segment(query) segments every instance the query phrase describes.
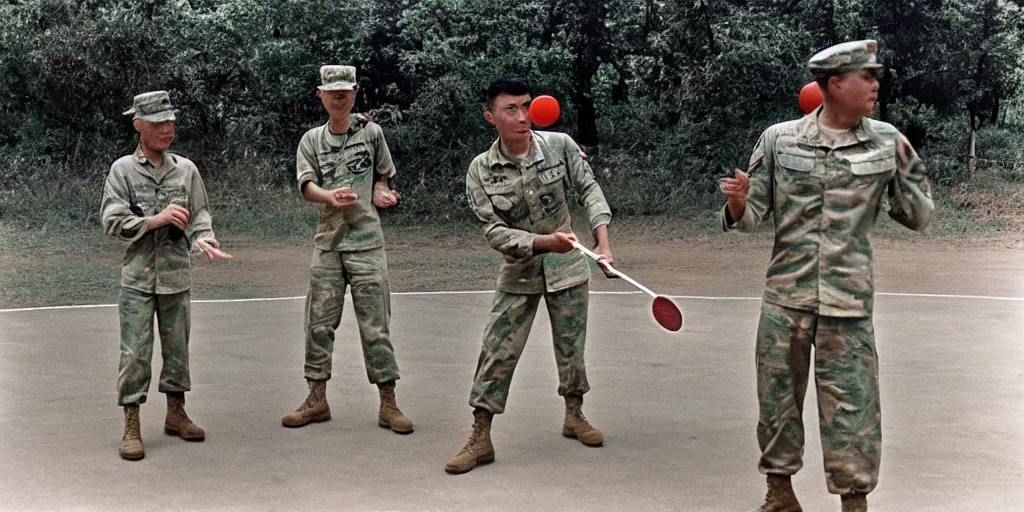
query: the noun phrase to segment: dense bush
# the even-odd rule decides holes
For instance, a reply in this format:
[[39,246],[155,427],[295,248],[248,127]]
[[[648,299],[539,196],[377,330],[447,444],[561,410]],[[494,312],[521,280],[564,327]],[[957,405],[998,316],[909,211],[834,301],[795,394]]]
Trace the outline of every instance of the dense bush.
[[847,39],[878,38],[883,60],[892,67],[883,82],[878,116],[899,126],[930,161],[937,184],[950,187],[970,178],[967,154],[970,131],[978,133],[978,162],[1020,170],[1019,128],[997,129],[1002,104],[1018,95],[1022,79],[1021,11],[1016,2],[994,0],[801,2],[768,0],[685,1],[621,0],[531,0],[501,3],[488,0],[358,0],[350,2],[304,2],[291,0],[11,0],[0,7],[0,216],[34,222],[53,221],[37,207],[81,210],[55,216],[65,222],[92,222],[102,177],[111,161],[135,147],[130,121],[121,115],[137,92],[166,88],[180,110],[178,149],[199,163],[217,202],[239,208],[292,189],[295,146],[303,131],[325,120],[315,92],[320,64],[349,63],[359,66],[361,90],[356,107],[382,123],[400,170],[405,211],[426,215],[459,215],[463,210],[463,177],[467,163],[496,137],[482,117],[485,85],[502,74],[517,73],[532,78],[537,92],[555,95],[562,101],[563,117],[552,129],[571,132],[591,155],[593,164],[619,214],[651,214],[705,207],[715,195],[713,178],[733,167],[742,167],[759,132],[770,124],[797,116],[796,92],[807,81],[806,58],[821,48]]

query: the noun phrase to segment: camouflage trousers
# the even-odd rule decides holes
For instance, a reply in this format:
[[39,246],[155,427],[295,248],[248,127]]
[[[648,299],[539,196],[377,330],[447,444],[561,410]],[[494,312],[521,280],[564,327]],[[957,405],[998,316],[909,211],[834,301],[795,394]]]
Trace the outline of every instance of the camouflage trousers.
[[870,493],[877,484],[881,453],[881,418],[878,381],[878,365],[871,318],[836,318],[782,307],[764,302],[762,306],[756,349],[757,386],[760,408],[757,436],[762,453],[758,467],[762,473],[788,475],[796,473],[802,466],[804,431],[802,419],[803,403],[808,381],[811,347],[814,346],[814,367],[821,437],[827,485],[830,494]]
[[[485,329],[482,347],[468,404],[476,408],[483,408],[495,414],[503,414],[511,383],[513,373],[527,341],[541,298],[541,294],[513,294],[497,291],[493,299],[489,322]],[[581,396],[589,390],[584,361],[584,353],[589,295],[588,282],[568,289],[543,294],[551,324],[555,357],[559,379],[558,394],[562,396],[571,395]]]
[[331,378],[335,331],[340,324],[346,288],[350,288],[368,378],[371,384],[398,380],[399,373],[389,332],[390,298],[386,256],[383,247],[366,251],[346,252],[314,250],[310,274],[310,288],[306,301],[305,324],[305,378],[312,380],[327,380]]
[[122,287],[119,300],[120,334],[120,357],[117,386],[119,406],[145,403],[151,379],[151,365],[154,343],[153,320],[156,316],[161,345],[162,365],[158,388],[161,393],[190,391],[189,356],[188,352],[190,321],[190,291],[173,294],[153,294]]

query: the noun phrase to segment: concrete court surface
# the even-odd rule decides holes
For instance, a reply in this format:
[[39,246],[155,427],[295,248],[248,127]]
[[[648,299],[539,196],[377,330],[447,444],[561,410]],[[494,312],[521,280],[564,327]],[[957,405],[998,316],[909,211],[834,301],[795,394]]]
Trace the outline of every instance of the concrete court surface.
[[[754,510],[764,495],[763,477],[757,472],[756,413],[753,343],[760,302],[755,298],[677,299],[687,318],[683,333],[662,332],[649,316],[649,297],[639,294],[593,294],[587,356],[592,391],[586,397],[585,413],[606,435],[606,446],[592,449],[560,435],[562,413],[546,315],[540,312],[516,375],[506,414],[496,417],[493,432],[497,461],[460,476],[446,475],[442,466],[465,443],[472,421],[467,398],[491,295],[481,294],[401,294],[393,296],[393,336],[403,375],[398,387],[399,405],[416,423],[416,433],[402,437],[376,426],[376,391],[366,380],[350,304],[346,304],[328,393],[334,420],[298,429],[281,428],[280,417],[300,404],[307,391],[302,377],[301,300],[193,303],[192,392],[187,395],[189,415],[208,432],[205,443],[190,443],[162,434],[164,396],[156,392],[157,354],[149,403],[141,408],[146,459],[130,463],[117,457],[123,417],[114,392],[119,345],[115,307],[0,311],[0,510],[78,510],[625,511]],[[870,497],[871,511],[1024,511],[1024,299],[881,295],[877,299],[875,325],[882,370],[883,461],[879,487]],[[805,511],[839,510],[839,500],[825,490],[813,386],[806,399],[806,465],[793,481]]]

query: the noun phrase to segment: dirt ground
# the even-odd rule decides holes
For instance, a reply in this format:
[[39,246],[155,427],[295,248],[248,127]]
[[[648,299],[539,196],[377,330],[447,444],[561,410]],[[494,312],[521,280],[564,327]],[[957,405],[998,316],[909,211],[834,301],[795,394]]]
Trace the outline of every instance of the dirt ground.
[[[634,231],[632,236],[612,236],[612,248],[617,268],[658,293],[669,295],[713,296],[760,296],[771,251],[771,241],[765,236],[748,237],[741,235],[685,240],[665,240],[655,236],[648,238]],[[973,240],[921,240],[909,241],[875,240],[876,291],[888,292],[1010,296],[1024,296],[1024,241],[1008,237]],[[487,246],[482,236],[462,235],[442,238],[430,230],[393,230],[386,234],[392,291],[493,290],[500,256]],[[271,297],[304,295],[308,284],[308,270],[311,253],[311,245],[263,244],[239,239],[224,244],[235,257],[234,263],[211,265],[204,260],[196,263],[194,297],[212,298]],[[591,285],[594,290],[633,291],[628,283],[603,278],[597,271]]]
[[[660,294],[671,295],[725,297],[732,296],[759,297],[771,251],[771,233],[695,235],[679,234],[668,221],[662,220],[627,220],[612,226],[611,245],[618,269]],[[1024,297],[1024,230],[993,237],[977,238],[953,238],[911,234],[899,239],[875,237],[876,292],[984,295]],[[87,234],[55,234],[34,244],[8,243],[14,233],[0,228],[0,308],[10,308],[115,302],[118,291],[118,273],[125,244]],[[385,226],[392,292],[492,290],[501,255],[489,248],[476,226]],[[283,243],[225,236],[221,240],[224,248],[235,256],[234,262],[211,264],[201,257],[194,258],[193,299],[232,299],[300,296],[306,294],[312,249],[311,240]],[[592,290],[634,291],[628,283],[603,278],[595,269]]]
[[[353,314],[343,315],[330,390],[333,421],[305,429],[283,429],[279,419],[303,398],[302,300],[206,302],[202,299],[298,297],[306,293],[311,248],[309,242],[269,244],[226,236],[221,241],[237,260],[216,266],[196,258],[191,356],[194,383],[188,411],[209,433],[205,443],[187,443],[165,435],[159,405],[145,408],[142,429],[147,458],[137,463],[122,463],[116,456],[122,422],[112,378],[118,355],[116,310],[112,307],[11,310],[25,305],[112,304],[122,247],[114,242],[79,247],[42,245],[11,252],[0,236],[0,289],[14,273],[24,286],[0,307],[0,454],[0,510],[291,510],[299,503],[307,510],[472,510],[487,502],[494,511],[750,510],[763,499],[763,479],[756,469],[756,386],[753,351],[759,304],[758,300],[707,300],[693,297],[759,297],[771,249],[769,233],[681,238],[669,227],[619,222],[611,232],[617,267],[662,294],[692,297],[676,299],[686,316],[686,329],[668,334],[648,319],[650,301],[635,295],[593,294],[588,324],[587,365],[593,389],[587,396],[587,414],[606,434],[606,447],[592,450],[560,436],[561,412],[546,316],[541,314],[517,371],[509,409],[494,432],[498,461],[456,478],[441,469],[467,438],[471,416],[466,401],[490,300],[489,294],[394,294],[392,327],[402,367],[401,407],[417,424],[413,436],[397,436],[376,426],[376,394],[367,383]],[[1024,352],[1019,333],[1024,331],[1024,244],[1020,238],[939,239],[926,235],[876,240],[877,325],[885,437],[882,483],[871,496],[872,511],[987,511],[1020,509],[1024,479]],[[475,229],[402,227],[385,232],[393,291],[492,290],[499,258]],[[838,510],[838,499],[824,490],[817,413],[805,411],[807,465],[793,480],[805,510]],[[592,289],[628,291],[629,284],[595,275]],[[58,290],[49,295],[23,295],[28,290]]]
[[[460,511],[486,508],[496,511],[750,511],[764,498],[764,479],[757,471],[755,339],[760,301],[677,298],[687,322],[683,331],[668,334],[648,318],[650,301],[639,295],[592,294],[586,352],[590,391],[585,414],[606,434],[606,446],[593,450],[561,436],[561,408],[547,316],[540,313],[512,385],[509,407],[493,431],[497,462],[454,478],[442,466],[466,442],[472,417],[466,401],[489,308],[490,294],[394,294],[391,329],[402,370],[400,402],[417,427],[413,436],[398,436],[376,426],[377,392],[368,384],[353,314],[342,315],[330,387],[333,420],[303,429],[283,429],[279,419],[303,399],[302,299],[311,251],[307,243],[267,245],[226,237],[222,241],[238,260],[225,266],[197,262],[190,355],[193,380],[188,412],[208,433],[205,443],[188,443],[163,434],[163,415],[154,388],[141,416],[147,458],[129,464],[116,457],[122,420],[113,383],[119,354],[117,312],[112,306],[17,311],[0,309],[0,499],[0,510],[247,510]],[[1007,240],[944,241],[915,236],[913,241],[877,241],[878,306],[875,314],[885,438],[880,486],[870,497],[872,511],[1018,511],[1024,498],[1024,301],[1024,247]],[[767,237],[724,236],[679,240],[620,225],[613,232],[613,247],[620,268],[663,294],[716,297],[759,297],[770,249]],[[497,257],[474,231],[402,229],[386,233],[395,291],[492,289]],[[806,465],[793,482],[805,510],[839,510],[839,500],[825,491],[816,400],[811,389],[805,403]],[[117,243],[98,250],[46,254],[41,272],[52,273],[60,262],[64,282],[98,269],[95,281],[116,294]],[[112,304],[105,295],[80,303],[68,293],[38,303]],[[592,285],[597,290],[629,290],[629,284],[597,276]],[[285,296],[286,300],[205,302],[200,299]],[[936,293],[942,296],[894,296],[890,293]],[[994,300],[955,294],[1011,297]]]

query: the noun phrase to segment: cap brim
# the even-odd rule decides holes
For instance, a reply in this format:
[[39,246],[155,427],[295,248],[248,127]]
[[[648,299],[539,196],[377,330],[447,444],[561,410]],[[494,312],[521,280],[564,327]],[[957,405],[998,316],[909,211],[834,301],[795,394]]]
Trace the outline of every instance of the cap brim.
[[811,74],[816,77],[822,77],[845,74],[846,73],[863,69],[867,69],[877,71],[884,69],[885,65],[878,63],[871,63],[867,64],[848,66],[837,68],[827,68],[816,66],[809,66],[808,68]]
[[157,123],[176,120],[176,114],[177,110],[168,110],[146,115],[138,116],[134,119],[140,119],[152,123]]
[[333,83],[319,86],[318,87],[319,90],[324,91],[356,90],[356,83]]

